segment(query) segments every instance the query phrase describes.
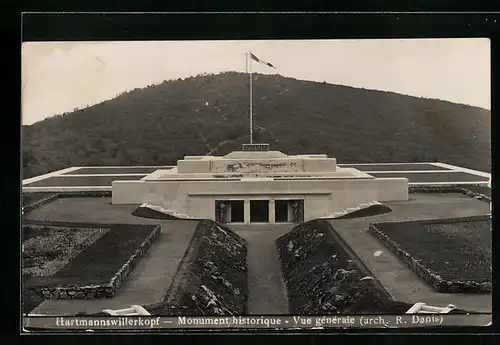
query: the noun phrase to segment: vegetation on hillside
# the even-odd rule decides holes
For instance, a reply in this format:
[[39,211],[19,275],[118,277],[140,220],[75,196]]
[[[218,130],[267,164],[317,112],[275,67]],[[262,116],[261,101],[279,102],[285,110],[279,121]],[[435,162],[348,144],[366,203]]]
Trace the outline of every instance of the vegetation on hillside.
[[[490,110],[437,100],[412,97],[388,92],[375,91],[322,83],[297,80],[276,75],[254,74],[254,141],[270,143],[272,148],[291,154],[306,153],[325,153],[344,163],[439,161],[491,172],[491,157]],[[125,93],[111,100],[74,112],[56,116],[23,128],[23,177],[25,178],[70,166],[95,165],[170,165],[185,155],[224,154],[240,148],[241,143],[248,142],[248,75],[239,73],[229,72],[216,75],[205,75],[170,81]]]

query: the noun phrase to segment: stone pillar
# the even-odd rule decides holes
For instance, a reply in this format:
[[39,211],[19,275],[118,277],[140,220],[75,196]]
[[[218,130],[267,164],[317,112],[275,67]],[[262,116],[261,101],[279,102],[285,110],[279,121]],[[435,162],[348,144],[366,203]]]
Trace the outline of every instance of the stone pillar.
[[249,224],[250,222],[250,200],[244,200],[244,222],[245,224]]
[[274,224],[275,222],[275,201],[276,200],[273,199],[269,200],[269,206],[268,204],[269,210],[269,223]]
[[232,222],[231,215],[231,210],[232,206],[230,202],[227,202],[226,205],[225,213],[224,217],[225,219],[225,223],[229,223]]
[[292,201],[290,200],[288,200],[287,207],[287,221],[291,223],[293,222],[293,212]]

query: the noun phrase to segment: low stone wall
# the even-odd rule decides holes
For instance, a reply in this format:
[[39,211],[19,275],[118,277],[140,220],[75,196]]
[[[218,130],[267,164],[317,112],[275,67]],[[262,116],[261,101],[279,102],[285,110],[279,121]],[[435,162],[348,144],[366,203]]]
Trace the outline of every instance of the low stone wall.
[[54,194],[52,195],[47,197],[30,204],[23,207],[22,206],[22,210],[23,214],[25,214],[44,205],[49,203],[57,199],[59,196],[58,194]]
[[70,192],[58,193],[58,197],[60,198],[81,197],[95,197],[93,198],[100,197],[111,197],[112,192],[110,191],[73,191],[75,192]]
[[449,281],[444,279],[440,276],[432,272],[424,266],[409,253],[402,248],[374,224],[370,224],[368,231],[378,239],[392,251],[411,269],[422,279],[430,285],[440,293],[491,293],[492,289],[492,283],[490,282],[460,281]]
[[25,206],[22,208],[23,214],[25,214],[31,211],[51,202],[59,198],[82,197],[111,197],[111,191],[79,191],[77,192],[55,193],[52,195]]
[[140,259],[147,251],[151,246],[154,241],[161,234],[161,226],[157,225],[149,236],[145,239],[134,253],[130,257],[126,262],[107,283],[91,285],[75,285],[53,286],[34,287],[29,288],[42,295],[45,299],[84,299],[107,298],[113,297],[118,289],[124,282],[127,277],[136,265]]
[[481,193],[475,192],[466,188],[462,188],[462,193],[479,200],[487,202],[491,202],[491,197],[487,195]]
[[295,227],[292,231],[276,240],[277,248],[280,258],[283,275],[288,292],[290,313],[300,315],[364,314],[405,313],[412,305],[400,302],[393,301],[390,296],[370,272],[353,253],[334,231],[328,222],[320,220],[314,220]]
[[[415,185],[409,187],[409,192],[412,193],[461,193],[479,200],[487,202],[491,202],[491,198],[487,195],[480,193],[475,192],[469,189],[465,185],[465,187],[455,185],[443,186],[434,186],[436,187],[425,185]],[[484,187],[484,185],[471,185],[471,187]]]
[[135,267],[139,261],[142,256],[147,252],[155,240],[157,239],[161,232],[161,225],[157,225],[148,238],[146,238],[135,252],[110,280],[109,285],[112,289],[114,295],[116,291],[124,282],[130,273]]
[[175,276],[163,303],[155,306],[145,306],[152,315],[239,315],[246,314],[247,310],[248,289],[247,282],[247,267],[246,262],[247,256],[246,241],[224,226],[209,220],[200,221],[189,246]]
[[45,287],[37,289],[37,292],[42,295],[44,299],[89,299],[109,297],[114,297],[114,291],[113,287],[108,284],[104,285],[73,286],[51,287]]

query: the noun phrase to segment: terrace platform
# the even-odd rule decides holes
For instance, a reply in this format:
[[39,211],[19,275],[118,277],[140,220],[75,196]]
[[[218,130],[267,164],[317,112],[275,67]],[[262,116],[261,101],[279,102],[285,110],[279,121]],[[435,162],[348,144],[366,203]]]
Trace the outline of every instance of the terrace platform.
[[[162,228],[160,235],[145,255],[139,261],[137,265],[113,298],[86,300],[46,300],[33,310],[33,314],[58,315],[73,315],[80,312],[91,313],[97,313],[105,309],[120,309],[126,306],[137,304],[144,305],[160,303],[165,295],[173,277],[193,235],[197,225],[197,221],[179,220],[164,220],[139,218],[130,214],[138,206],[126,205],[111,205],[111,198],[70,198],[66,199],[58,199],[31,212],[25,216],[25,220],[42,220],[76,222],[116,223],[135,224],[160,224]],[[113,249],[112,244],[109,251]]]
[[[410,200],[403,202],[389,202],[383,203],[393,210],[389,213],[363,218],[340,220],[329,220],[330,224],[370,270],[395,300],[411,303],[424,302],[431,305],[447,305],[451,303],[463,309],[486,312],[492,312],[492,295],[448,293],[440,293],[425,283],[393,253],[367,231],[370,223],[417,220],[426,219],[440,219],[486,215],[490,213],[489,203],[471,198],[463,194],[453,193],[436,194],[428,193],[410,193]],[[383,251],[379,257],[373,254],[378,251]]]
[[[52,192],[75,191],[110,191],[112,182],[116,180],[127,180],[138,181],[155,172],[163,170],[167,175],[175,166],[89,166],[85,167],[72,167],[23,180],[22,184],[23,192]],[[403,177],[409,179],[409,186],[419,185],[428,186],[471,185],[488,185],[491,174],[437,162],[420,162],[416,163],[374,163],[352,164],[337,164],[337,169],[352,168],[375,177]],[[153,176],[163,174],[156,172]]]

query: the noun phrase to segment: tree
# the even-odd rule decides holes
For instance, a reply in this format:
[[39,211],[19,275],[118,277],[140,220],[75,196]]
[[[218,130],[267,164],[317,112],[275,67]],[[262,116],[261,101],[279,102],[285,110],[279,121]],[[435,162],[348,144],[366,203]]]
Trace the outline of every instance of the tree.
[[261,133],[258,131],[254,131],[253,134],[253,141],[257,143],[261,140]]
[[298,144],[303,148],[307,148],[309,146],[309,142],[310,143],[308,138],[303,137],[298,140]]
[[227,134],[227,140],[235,140],[242,136],[244,132],[244,128],[240,125],[234,125],[232,128],[228,129]]
[[24,150],[23,148],[23,158],[22,156],[23,162],[23,168],[26,168],[28,165],[37,164],[38,162],[36,158],[30,150]]

